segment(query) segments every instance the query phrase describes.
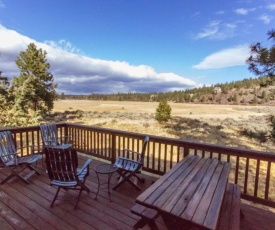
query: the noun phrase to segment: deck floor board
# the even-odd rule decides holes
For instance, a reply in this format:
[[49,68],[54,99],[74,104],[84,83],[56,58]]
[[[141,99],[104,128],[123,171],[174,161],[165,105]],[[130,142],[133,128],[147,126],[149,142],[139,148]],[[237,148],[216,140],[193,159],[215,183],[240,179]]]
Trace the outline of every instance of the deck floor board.
[[[54,207],[50,207],[51,202],[56,192],[56,188],[49,185],[49,180],[41,161],[37,165],[43,175],[34,175],[29,179],[30,183],[27,185],[16,178],[11,180],[5,184],[0,186],[0,229],[75,229],[108,229],[112,230],[117,229],[132,229],[133,225],[141,218],[129,212],[131,208],[135,203],[135,198],[139,195],[154,182],[157,178],[142,174],[141,177],[145,178],[145,183],[140,184],[142,190],[138,191],[129,184],[125,183],[115,191],[111,190],[111,202],[108,193],[106,189],[100,189],[97,199],[95,201],[95,195],[97,191],[97,178],[93,168],[98,164],[103,162],[93,159],[90,169],[90,175],[87,179],[86,184],[91,189],[91,193],[83,192],[78,205],[78,209],[74,209],[75,200],[77,196],[77,191],[61,191],[57,201],[55,202]],[[241,230],[252,229],[258,230],[262,229],[267,230],[275,229],[275,213],[254,207],[242,201],[241,208],[243,215],[241,219]],[[0,169],[0,180],[4,179],[9,173],[9,169]],[[161,230],[166,230],[160,216],[157,220],[157,224]],[[117,174],[115,173],[112,178],[110,186],[112,188],[117,182]],[[80,155],[80,166],[87,158]],[[101,181],[107,181],[107,175],[100,176]],[[150,229],[146,226],[142,229],[146,230]]]

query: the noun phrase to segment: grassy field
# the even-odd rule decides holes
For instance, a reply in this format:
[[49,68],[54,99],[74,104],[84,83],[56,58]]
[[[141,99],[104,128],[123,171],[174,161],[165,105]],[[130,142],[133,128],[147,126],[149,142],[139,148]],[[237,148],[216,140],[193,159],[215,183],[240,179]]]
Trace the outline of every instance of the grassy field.
[[169,103],[172,109],[172,120],[166,123],[160,124],[154,119],[155,111],[158,105],[158,102],[137,102],[101,101],[79,100],[60,100],[55,102],[54,111],[58,116],[54,118],[56,122],[64,121],[75,122],[88,125],[104,127],[147,134],[177,138],[215,144],[239,147],[258,150],[269,151],[275,152],[274,144],[270,141],[263,143],[260,142],[256,134],[260,132],[264,132],[270,130],[268,118],[271,114],[275,114],[275,107],[269,106],[251,106],[229,105],[193,104]]
[[[253,106],[192,104],[168,103],[172,108],[172,120],[163,124],[159,124],[154,118],[155,113],[158,103],[154,102],[129,102],[107,101],[69,100],[61,100],[55,102],[53,119],[57,122],[65,121],[116,129],[147,134],[177,138],[221,145],[231,146],[271,152],[275,152],[275,147],[273,142],[269,141],[262,143],[255,137],[258,132],[270,130],[268,118],[271,114],[275,114],[275,107],[269,106]],[[241,187],[244,183],[245,167],[246,162],[244,158],[240,158],[239,175],[239,180]],[[248,194],[253,194],[254,188],[254,181],[253,173],[250,173],[248,189]],[[264,198],[265,179],[261,178],[259,185],[258,194]],[[231,170],[230,179],[234,180],[235,160],[234,156],[231,160]],[[257,163],[255,160],[250,160],[249,167],[251,172],[255,172]],[[266,175],[266,164],[265,162],[260,165],[260,173]],[[271,178],[275,178],[275,168],[271,167]],[[266,206],[257,205],[260,207],[275,212],[275,210]],[[270,192],[269,198],[274,200],[274,193]]]

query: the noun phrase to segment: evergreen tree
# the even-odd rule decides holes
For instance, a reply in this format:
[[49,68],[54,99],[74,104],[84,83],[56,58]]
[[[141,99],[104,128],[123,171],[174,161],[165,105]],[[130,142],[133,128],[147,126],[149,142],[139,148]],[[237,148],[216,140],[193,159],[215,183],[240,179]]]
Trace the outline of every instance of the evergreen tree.
[[[251,56],[247,59],[247,63],[249,66],[249,70],[258,76],[267,76],[267,80],[265,81],[261,81],[261,85],[265,86],[268,84],[272,84],[275,80],[275,30],[272,30],[267,33],[268,37],[268,39],[272,40],[273,44],[271,47],[263,47],[259,42],[255,44],[251,45]],[[274,142],[275,140],[275,123],[274,116],[271,116],[270,123],[271,126],[270,137]],[[253,100],[253,104],[257,104],[257,100],[256,95]]]
[[263,89],[261,98],[264,99],[266,98],[266,91],[264,90]]
[[267,33],[268,37],[268,39],[272,40],[274,43],[270,48],[266,47],[263,47],[259,42],[250,46],[251,52],[251,56],[247,59],[247,63],[249,66],[249,70],[258,76],[266,76],[272,81],[274,81],[275,71],[275,30],[272,30]]
[[9,112],[11,109],[12,104],[10,102],[10,98],[8,92],[6,88],[2,86],[0,86],[0,124],[1,124],[0,126],[5,126],[7,125],[7,121],[9,117]]
[[65,98],[65,94],[66,93],[62,92],[59,97],[59,99],[64,100]]
[[155,119],[160,122],[165,122],[169,120],[170,118],[171,120],[171,112],[172,110],[170,106],[167,102],[168,101],[161,101],[158,106],[156,110]]
[[236,105],[238,102],[238,98],[236,93],[235,93],[232,99],[232,100]]
[[253,101],[252,99],[252,103],[255,105],[259,103],[258,102],[257,96],[254,96]]
[[25,51],[20,52],[19,56],[16,61],[16,63],[20,71],[20,75],[18,77],[14,77],[10,85],[9,90],[14,99],[13,107],[11,111],[13,120],[11,123],[16,126],[24,126],[30,124],[38,123],[40,119],[48,112],[53,109],[53,103],[57,96],[55,89],[58,86],[53,83],[54,78],[52,74],[48,72],[50,65],[46,58],[46,52],[36,48],[35,44],[31,43]]

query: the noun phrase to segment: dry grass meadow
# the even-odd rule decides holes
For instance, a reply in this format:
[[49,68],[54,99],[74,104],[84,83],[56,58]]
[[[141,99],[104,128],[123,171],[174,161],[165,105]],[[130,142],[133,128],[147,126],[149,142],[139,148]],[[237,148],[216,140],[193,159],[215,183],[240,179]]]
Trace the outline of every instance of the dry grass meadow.
[[[275,107],[271,106],[216,105],[210,104],[195,104],[169,103],[172,109],[172,118],[168,123],[159,124],[154,118],[156,109],[159,103],[155,102],[102,101],[80,100],[60,100],[55,102],[53,113],[49,120],[51,122],[60,122],[64,121],[102,127],[141,133],[182,139],[195,141],[243,148],[271,152],[275,152],[275,144],[271,141],[261,143],[256,134],[270,130],[268,119],[270,115],[275,115]],[[248,194],[253,195],[254,189],[255,175],[257,162],[251,159],[249,166],[250,175],[248,179]],[[245,167],[246,161],[241,157],[239,169],[239,183],[242,187],[244,183]],[[265,185],[266,181],[264,176],[258,183],[258,195],[264,198]],[[231,172],[230,177],[234,182],[235,159],[231,158]],[[260,166],[260,174],[266,175],[267,166],[265,161]],[[249,202],[250,204],[275,212],[275,209]],[[274,186],[272,187],[269,194],[269,199],[275,200]],[[270,179],[275,178],[275,167],[271,166],[271,172]]]
[[268,118],[271,114],[275,115],[275,107],[271,106],[252,106],[230,105],[194,104],[169,103],[172,109],[172,120],[166,123],[160,124],[154,119],[155,111],[158,105],[158,102],[99,101],[83,100],[60,100],[55,102],[54,107],[54,118],[55,122],[59,122],[63,121],[80,123],[87,125],[103,127],[141,133],[182,139],[208,143],[252,149],[273,152],[275,151],[275,146],[273,142],[269,141],[261,143],[258,138],[255,138],[257,133],[270,130]]

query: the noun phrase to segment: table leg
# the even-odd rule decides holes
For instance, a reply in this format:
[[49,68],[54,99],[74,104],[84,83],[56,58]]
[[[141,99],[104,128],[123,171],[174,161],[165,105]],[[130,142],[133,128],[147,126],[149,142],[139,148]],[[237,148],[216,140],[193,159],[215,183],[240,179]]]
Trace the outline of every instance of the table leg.
[[96,200],[97,198],[97,196],[99,192],[100,184],[100,179],[98,173],[96,173],[98,181],[98,187],[97,192],[95,198]]
[[188,229],[193,230],[197,230],[199,229],[195,227],[186,222],[187,221],[180,220],[177,218],[172,217],[171,215],[162,213],[161,216],[165,224],[167,229],[170,230],[177,230]]
[[[114,173],[108,173],[107,188],[105,185],[104,187],[102,186],[107,184],[105,183],[100,183],[100,179],[99,176],[100,178],[99,174],[101,174],[96,172],[97,177],[98,181],[98,187],[97,192],[95,198],[96,199],[97,199],[97,195],[98,195],[100,187],[103,189],[108,189],[109,200],[111,201],[110,190],[110,181],[113,174]],[[102,175],[104,175],[103,173]]]
[[110,180],[112,176],[113,173],[109,173],[111,174],[108,174],[108,193],[110,196],[110,189],[109,191],[110,184]]

